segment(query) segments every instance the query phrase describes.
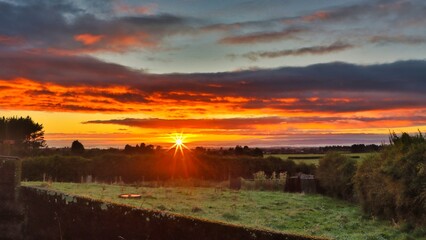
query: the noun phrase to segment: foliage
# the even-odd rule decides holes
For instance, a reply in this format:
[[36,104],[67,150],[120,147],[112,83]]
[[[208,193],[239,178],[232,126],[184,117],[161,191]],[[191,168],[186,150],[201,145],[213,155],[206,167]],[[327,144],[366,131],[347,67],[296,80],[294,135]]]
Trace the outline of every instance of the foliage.
[[325,155],[324,158],[320,159],[318,169],[317,167],[316,175],[320,182],[320,185],[325,191],[328,195],[348,200],[353,199],[353,187],[352,178],[356,171],[356,161],[344,155],[337,153],[333,152]]
[[77,182],[82,176],[86,176],[92,172],[92,166],[89,159],[77,156],[63,156],[55,155],[53,156],[44,156],[38,157],[28,158],[23,162],[22,171],[22,178],[24,179],[39,180],[43,180],[43,175],[57,181],[72,181]]
[[259,148],[251,148],[247,146],[242,146],[238,145],[234,148],[224,149],[220,148],[219,150],[210,149],[206,149],[202,147],[196,147],[196,152],[214,155],[241,156],[264,157],[263,156],[263,150]]
[[[152,145],[145,145],[145,143],[141,143],[140,145],[135,145],[137,146],[133,147],[132,146],[127,144],[124,149],[124,153],[131,154],[136,154],[134,153],[141,154],[150,154],[154,153],[154,146]],[[161,148],[157,147],[157,151],[158,150]]]
[[[80,168],[76,167],[77,174],[72,174],[67,172],[66,165],[55,165],[55,168],[61,168],[61,175],[57,175],[57,169],[53,169],[54,165],[46,165],[45,162],[55,162],[57,158],[73,156],[69,151],[53,151],[51,155],[35,157],[24,159],[23,164],[27,171],[24,171],[23,177],[32,180],[40,180],[44,173],[55,179],[66,178],[79,183],[81,176],[89,174],[101,181],[110,182],[114,182],[116,178],[121,176],[124,182],[133,182],[147,180],[164,180],[171,179],[190,178],[221,181],[239,177],[248,178],[252,178],[254,172],[264,171],[269,176],[275,172],[286,172],[291,175],[300,172],[311,174],[315,171],[315,165],[297,164],[290,160],[284,160],[272,157],[266,158],[246,156],[225,156],[196,152],[185,151],[185,156],[174,155],[173,151],[156,150],[151,153],[140,154],[137,153],[129,154],[123,151],[103,150],[86,150],[80,156],[88,161],[84,162],[76,162],[75,164],[83,164]],[[36,164],[39,160],[40,164]]]
[[287,172],[281,172],[277,174],[276,172],[272,172],[269,178],[264,171],[260,171],[253,174],[253,180],[248,180],[242,179],[242,189],[251,190],[258,190],[279,191],[283,191],[285,186],[287,176]]
[[[316,154],[302,153],[298,153],[296,154],[266,154],[263,156],[268,157],[276,157],[280,158],[284,160],[291,160],[295,162],[296,163],[304,163],[308,165],[309,165],[313,164],[317,166],[319,165],[319,160],[325,156],[325,154]],[[358,161],[359,160],[361,161],[370,155],[376,153],[374,152],[369,152],[367,153],[342,153],[342,154]]]
[[[255,180],[259,181],[266,180],[268,178],[264,171],[260,171],[253,174],[253,176],[254,180],[257,181]],[[275,175],[275,172],[274,173]]]
[[393,133],[390,136],[391,145],[385,148],[380,155],[376,155],[366,160],[360,165],[354,178],[357,195],[363,208],[367,213],[401,222],[405,222],[414,226],[418,225],[426,226],[426,153],[426,143],[424,138],[421,133],[411,136],[404,132],[400,137]]
[[379,155],[372,155],[363,161],[358,168],[354,178],[355,187],[357,196],[365,212],[366,212],[375,216],[387,216],[394,217],[395,201],[395,186],[386,177],[382,170],[383,158]]
[[13,140],[18,150],[24,150],[40,148],[45,146],[44,133],[43,129],[43,125],[34,122],[29,116],[25,118],[21,117],[14,117],[6,118],[4,117],[0,118],[0,140]]
[[75,154],[81,154],[83,153],[85,149],[82,143],[81,143],[77,140],[76,140],[72,142],[71,148],[71,152]]

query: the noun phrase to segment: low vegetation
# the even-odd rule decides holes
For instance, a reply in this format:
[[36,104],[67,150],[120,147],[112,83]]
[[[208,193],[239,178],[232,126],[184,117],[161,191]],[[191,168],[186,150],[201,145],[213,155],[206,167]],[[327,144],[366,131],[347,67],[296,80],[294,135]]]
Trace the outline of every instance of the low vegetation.
[[258,172],[253,174],[253,180],[241,179],[241,189],[248,190],[257,190],[278,191],[283,191],[285,187],[287,177],[287,173],[283,172],[279,173],[274,172],[269,176],[267,176],[265,172],[261,171]]
[[329,153],[319,160],[319,165],[316,171],[316,176],[320,181],[321,186],[324,190],[326,194],[335,197],[348,200],[353,200],[354,196],[352,179],[357,169],[356,165],[356,161],[348,156],[337,153]]
[[383,147],[380,153],[374,154],[361,161],[356,164],[355,161],[343,155],[335,153],[326,155],[319,163],[316,174],[322,187],[328,195],[345,199],[359,202],[365,214],[376,217],[388,220],[408,231],[416,232],[416,235],[426,236],[426,141],[421,133],[411,136],[404,132],[400,137],[393,133],[390,136],[390,145]]
[[[280,158],[284,160],[291,160],[298,164],[304,163],[305,164],[312,164],[318,166],[319,164],[319,160],[326,156],[326,154],[314,154],[304,153],[300,153],[298,154],[266,154],[263,156],[268,157],[273,157]],[[342,153],[342,156],[343,155],[358,161],[359,160],[361,161],[367,158],[371,155],[375,153],[373,152],[368,152],[366,153]],[[329,151],[332,152],[336,152],[334,151]]]
[[[316,195],[293,194],[280,192],[254,191],[233,191],[226,188],[216,187],[147,187],[123,185],[86,184],[64,183],[24,182],[23,185],[32,186],[42,186],[54,190],[104,201],[128,205],[138,208],[148,208],[177,213],[196,217],[245,225],[260,228],[296,233],[330,237],[338,239],[352,239],[356,240],[373,239],[426,239],[412,233],[408,234],[401,231],[400,226],[395,226],[389,221],[384,221],[364,216],[360,208],[354,204],[324,196]],[[135,193],[143,195],[141,199],[122,199],[117,196],[123,193]]]

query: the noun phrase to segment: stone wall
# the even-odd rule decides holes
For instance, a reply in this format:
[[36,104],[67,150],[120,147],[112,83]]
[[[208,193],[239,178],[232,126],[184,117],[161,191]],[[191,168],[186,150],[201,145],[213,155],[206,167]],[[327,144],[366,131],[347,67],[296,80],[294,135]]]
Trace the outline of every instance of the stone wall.
[[21,167],[21,162],[19,158],[13,157],[0,156],[0,234],[0,239],[22,239],[22,234],[24,217],[22,209],[20,202],[20,198],[19,194]]
[[263,240],[298,240],[321,239],[313,237],[287,234],[250,228],[218,222],[204,220],[171,213],[146,209],[138,209],[120,205],[107,203],[86,198],[67,195],[62,193],[39,188],[22,187],[21,191],[27,215],[27,224],[25,232],[26,239],[101,239],[129,240],[136,239],[163,240]]

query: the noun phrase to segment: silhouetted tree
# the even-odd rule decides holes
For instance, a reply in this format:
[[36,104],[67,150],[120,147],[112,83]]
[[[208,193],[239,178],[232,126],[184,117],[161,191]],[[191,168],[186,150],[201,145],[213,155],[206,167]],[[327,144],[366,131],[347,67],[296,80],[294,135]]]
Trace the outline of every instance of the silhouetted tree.
[[[129,154],[137,154],[135,153],[144,154],[153,154],[154,152],[154,146],[150,144],[151,145],[146,145],[145,143],[141,143],[140,145],[138,144],[134,147],[128,144],[126,144],[124,149],[124,153]],[[160,152],[161,148],[161,147],[157,146],[157,148]]]
[[237,155],[243,155],[244,153],[244,148],[239,145],[237,145],[234,150],[234,153]]
[[14,117],[6,118],[4,117],[0,118],[0,141],[9,140],[13,140],[18,148],[29,149],[33,149],[43,147],[45,146],[44,133],[43,129],[43,125],[35,122],[28,116],[26,118],[20,117]]
[[81,143],[77,140],[76,140],[72,142],[71,148],[71,152],[74,153],[79,154],[83,153],[85,149],[82,143]]
[[258,157],[263,157],[263,150],[259,148],[254,148],[252,152],[252,155]]

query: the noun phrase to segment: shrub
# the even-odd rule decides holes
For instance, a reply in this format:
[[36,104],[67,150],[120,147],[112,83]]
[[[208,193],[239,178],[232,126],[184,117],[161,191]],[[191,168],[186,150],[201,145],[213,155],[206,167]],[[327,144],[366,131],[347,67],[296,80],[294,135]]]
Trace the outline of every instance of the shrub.
[[379,155],[371,155],[362,162],[358,168],[353,180],[357,197],[364,211],[369,214],[376,216],[386,216],[392,219],[395,215],[395,185],[386,176],[382,170],[383,158]]
[[284,188],[286,180],[286,174],[285,172],[281,172],[277,174],[276,172],[272,172],[271,176],[269,177],[262,171],[260,171],[253,174],[253,180],[246,180],[242,179],[242,185],[241,187],[246,190],[257,190],[282,191]]
[[335,152],[326,154],[323,158],[319,160],[319,165],[316,172],[317,177],[320,182],[320,186],[325,190],[326,194],[336,197],[350,200],[353,199],[353,187],[352,178],[356,171],[356,164],[355,160],[341,154]]
[[361,204],[363,208],[368,214],[383,217],[415,226],[426,226],[426,142],[421,134],[413,136],[403,133],[400,138],[393,133],[390,138],[392,144],[383,149],[381,154],[373,156],[363,161],[359,167],[354,178],[355,188]]

